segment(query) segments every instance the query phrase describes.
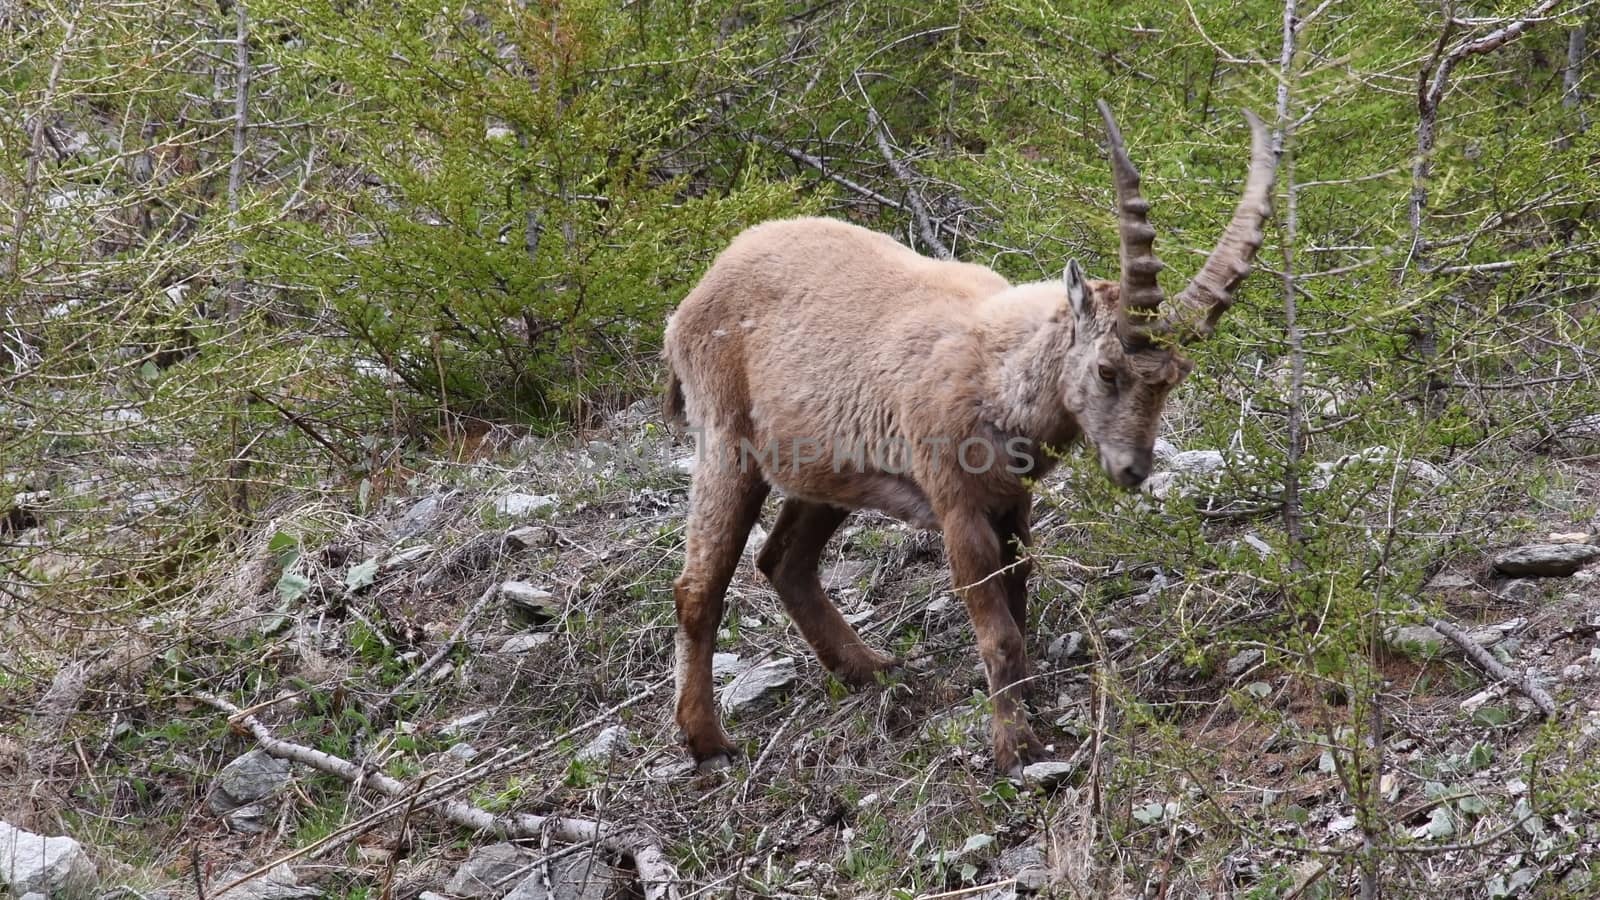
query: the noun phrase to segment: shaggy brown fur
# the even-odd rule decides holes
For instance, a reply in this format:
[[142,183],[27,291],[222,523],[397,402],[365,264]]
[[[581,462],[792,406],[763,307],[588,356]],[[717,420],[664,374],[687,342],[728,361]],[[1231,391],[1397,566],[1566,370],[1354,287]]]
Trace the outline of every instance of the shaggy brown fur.
[[[681,412],[696,434],[698,456],[690,502],[685,569],[677,582],[677,720],[694,758],[703,763],[735,752],[712,705],[711,658],[726,589],[766,495],[776,486],[786,497],[757,562],[823,665],[849,684],[866,685],[896,661],[866,646],[827,598],[815,572],[825,544],[854,508],[877,509],[922,528],[942,530],[954,581],[969,610],[993,694],[995,764],[1007,772],[1042,752],[1019,704],[1026,670],[1029,480],[1045,473],[1052,464],[1043,447],[1063,447],[1082,436],[1094,444],[1107,475],[1123,487],[1136,488],[1151,471],[1151,451],[1166,395],[1192,368],[1167,342],[1155,340],[1157,321],[1131,321],[1120,299],[1127,283],[1087,280],[1074,260],[1059,281],[1014,286],[986,267],[924,258],[888,237],[836,220],[805,218],[760,224],[736,238],[674,313],[665,332],[669,416]],[[1258,248],[1272,171],[1262,127],[1252,119],[1256,151],[1242,209],[1250,203],[1249,235],[1230,227],[1215,255]],[[1125,272],[1159,270],[1147,239],[1140,243],[1141,201],[1119,167]],[[1112,155],[1131,174],[1113,125]]]

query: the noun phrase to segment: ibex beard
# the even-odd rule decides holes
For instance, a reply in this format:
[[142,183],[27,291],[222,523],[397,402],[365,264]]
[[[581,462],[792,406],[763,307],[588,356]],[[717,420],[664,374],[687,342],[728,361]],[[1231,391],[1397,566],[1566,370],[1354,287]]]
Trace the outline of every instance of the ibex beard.
[[[1008,774],[1044,753],[1022,710],[1027,666],[1030,482],[1050,470],[1052,449],[1083,439],[1095,447],[1106,476],[1123,488],[1136,489],[1152,471],[1152,450],[1166,396],[1193,368],[1176,347],[1211,334],[1263,241],[1276,164],[1264,125],[1248,111],[1253,153],[1242,196],[1214,251],[1165,314],[1147,206],[1110,110],[1102,103],[1117,199],[1121,268],[1119,281],[1090,280],[1073,260],[1058,281],[1014,285],[984,266],[926,258],[885,236],[836,220],[806,218],[771,222],[748,229],[731,243],[669,319],[665,340],[668,416],[693,428],[700,456],[691,487],[684,570],[675,583],[677,722],[696,762],[712,766],[736,754],[713,704],[711,660],[729,583],[767,495],[776,487],[785,497],[756,563],[822,664],[848,685],[867,685],[897,661],[865,644],[823,591],[816,569],[828,541],[854,509],[876,509],[919,527],[941,531],[955,589],[968,609],[989,684],[995,765]],[[836,465],[838,447],[864,449],[846,465]],[[752,450],[729,465],[727,453]]]

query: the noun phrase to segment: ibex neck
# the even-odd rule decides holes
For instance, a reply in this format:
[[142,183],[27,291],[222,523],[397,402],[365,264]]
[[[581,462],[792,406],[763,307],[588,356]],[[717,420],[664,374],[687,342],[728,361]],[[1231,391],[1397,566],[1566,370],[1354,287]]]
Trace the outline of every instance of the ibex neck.
[[1069,440],[1076,428],[1073,418],[1063,405],[1063,380],[1073,347],[1074,329],[1071,317],[1061,316],[1031,323],[1020,330],[993,335],[996,344],[991,349],[996,355],[987,414],[991,422],[1004,431],[1046,444],[1058,444]]

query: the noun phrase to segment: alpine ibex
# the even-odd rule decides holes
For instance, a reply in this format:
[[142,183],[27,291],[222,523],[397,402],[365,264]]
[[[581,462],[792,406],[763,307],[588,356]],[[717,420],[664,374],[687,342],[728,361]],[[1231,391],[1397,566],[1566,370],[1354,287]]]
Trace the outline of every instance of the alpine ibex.
[[1088,280],[1074,259],[1060,281],[1013,285],[986,267],[926,258],[883,235],[835,220],[808,218],[763,223],[737,236],[672,315],[665,333],[669,417],[692,424],[698,446],[688,514],[685,567],[675,583],[677,722],[695,759],[703,765],[735,752],[712,702],[712,654],[730,580],[771,487],[785,494],[775,525],[755,560],[823,665],[847,684],[864,685],[897,661],[867,646],[825,594],[816,572],[824,546],[853,509],[871,508],[942,534],[956,589],[967,605],[992,694],[994,762],[1004,773],[1043,753],[1019,703],[1027,669],[1025,646],[1031,480],[1054,464],[1042,448],[1065,446],[1081,436],[1094,445],[1107,477],[1126,489],[1137,488],[1151,472],[1153,443],[1166,396],[1193,367],[1174,347],[1211,334],[1262,243],[1277,162],[1264,125],[1246,110],[1252,134],[1251,162],[1242,198],[1217,246],[1165,317],[1147,202],[1108,107],[1102,102],[1119,212],[1121,282]]

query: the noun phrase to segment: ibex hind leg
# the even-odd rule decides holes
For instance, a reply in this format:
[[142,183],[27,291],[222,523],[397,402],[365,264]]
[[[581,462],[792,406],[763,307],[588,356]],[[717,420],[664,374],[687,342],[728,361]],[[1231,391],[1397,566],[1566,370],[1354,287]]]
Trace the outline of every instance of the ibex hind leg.
[[757,557],[757,565],[776,589],[787,611],[826,669],[846,683],[856,687],[874,684],[877,674],[894,666],[897,661],[868,647],[825,593],[817,572],[820,557],[831,537],[848,516],[850,511],[831,505],[791,497],[783,502],[773,530]]
[[751,528],[757,520],[769,487],[757,472],[704,464],[692,484],[684,569],[673,587],[678,625],[675,642],[676,720],[685,742],[698,764],[710,766],[738,752],[724,731],[712,697],[712,663],[716,634],[724,613],[726,591],[736,569]]

